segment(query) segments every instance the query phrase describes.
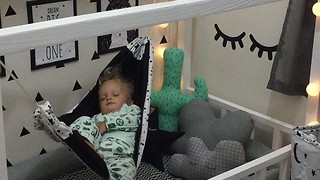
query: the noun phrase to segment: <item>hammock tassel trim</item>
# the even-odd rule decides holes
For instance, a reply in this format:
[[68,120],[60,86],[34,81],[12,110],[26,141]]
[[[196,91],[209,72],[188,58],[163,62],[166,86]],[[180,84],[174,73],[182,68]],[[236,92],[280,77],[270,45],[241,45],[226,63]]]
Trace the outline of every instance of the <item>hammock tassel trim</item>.
[[50,138],[57,142],[59,142],[66,139],[72,135],[72,131],[70,127],[68,126],[63,122],[59,121],[55,114],[54,116],[52,107],[49,101],[44,102],[46,103],[39,105],[38,103],[38,107],[35,110],[33,115],[34,119],[34,128],[38,130],[43,130],[48,134]]

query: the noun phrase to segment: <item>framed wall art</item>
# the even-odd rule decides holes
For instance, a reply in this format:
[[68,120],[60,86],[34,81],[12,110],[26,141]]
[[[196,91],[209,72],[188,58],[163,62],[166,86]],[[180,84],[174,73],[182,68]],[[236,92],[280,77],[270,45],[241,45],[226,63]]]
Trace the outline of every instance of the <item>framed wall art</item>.
[[[133,29],[135,30],[129,30],[127,31],[110,34],[100,36],[99,35],[97,40],[98,46],[98,53],[99,55],[111,52],[117,51],[119,50],[137,37],[138,37],[138,29]],[[97,0],[97,12],[108,11],[118,9],[126,8],[136,6],[138,5],[138,0]]]
[[[0,71],[0,77],[5,77],[6,76],[6,72],[3,66],[1,64]],[[4,65],[5,63],[4,56],[0,56],[0,60]],[[2,28],[1,13],[0,11],[0,30]]]
[[[46,67],[51,66],[62,64],[69,62],[76,61],[79,59],[78,42],[74,40],[74,42],[61,43],[57,44],[51,44],[41,48],[34,49],[30,51],[31,65],[31,70],[34,70]],[[63,18],[72,16],[76,16],[77,12],[76,11],[76,0],[37,0],[33,1],[27,1],[28,23],[33,23]]]

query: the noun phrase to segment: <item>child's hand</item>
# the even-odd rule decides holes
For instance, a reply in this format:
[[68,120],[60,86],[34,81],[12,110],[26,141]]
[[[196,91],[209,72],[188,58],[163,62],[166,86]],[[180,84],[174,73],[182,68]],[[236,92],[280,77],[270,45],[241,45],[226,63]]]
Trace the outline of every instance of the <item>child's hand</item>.
[[107,130],[106,124],[107,123],[103,122],[99,124],[98,127],[100,134],[103,135]]

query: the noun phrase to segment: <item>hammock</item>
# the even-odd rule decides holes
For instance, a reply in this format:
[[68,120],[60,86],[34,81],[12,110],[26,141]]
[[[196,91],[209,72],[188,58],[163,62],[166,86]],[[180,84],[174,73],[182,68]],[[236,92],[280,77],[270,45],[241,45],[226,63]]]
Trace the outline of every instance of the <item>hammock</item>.
[[[53,112],[49,102],[39,105],[34,114],[35,124],[35,129],[45,130],[50,137],[57,141],[62,141],[66,145],[71,148],[74,153],[79,157],[81,161],[98,175],[105,179],[109,179],[109,173],[104,161],[102,159],[95,151],[84,142],[82,136],[76,131],[72,131],[69,125],[82,116],[87,116],[91,117],[96,114],[100,113],[98,97],[98,89],[99,85],[97,81],[94,87],[90,90],[76,107],[69,112],[59,117],[56,117]],[[135,87],[133,101],[142,110],[141,117],[141,124],[136,134],[134,158],[137,168],[141,161],[147,134],[148,124],[147,119],[148,119],[150,100],[152,78],[153,58],[153,47],[149,37],[138,37],[121,50],[111,61],[105,68],[112,67],[119,67],[123,76],[133,81]]]

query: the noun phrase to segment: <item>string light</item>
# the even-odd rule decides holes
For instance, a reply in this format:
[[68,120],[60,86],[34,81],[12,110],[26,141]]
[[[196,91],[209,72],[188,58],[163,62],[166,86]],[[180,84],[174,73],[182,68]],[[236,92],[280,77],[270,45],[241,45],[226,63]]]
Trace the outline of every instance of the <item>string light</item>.
[[168,27],[169,23],[162,23],[164,24],[159,24],[158,26],[163,29],[167,27]]
[[162,59],[163,59],[163,55],[166,48],[167,47],[159,45],[157,48],[157,53],[161,58]]
[[319,122],[317,121],[310,121],[312,122],[308,123],[308,126],[313,126],[319,124]]
[[312,11],[314,15],[319,16],[320,16],[320,5],[319,1],[312,6]]
[[309,96],[317,96],[319,94],[320,90],[320,85],[317,83],[310,83],[306,88],[306,90]]

